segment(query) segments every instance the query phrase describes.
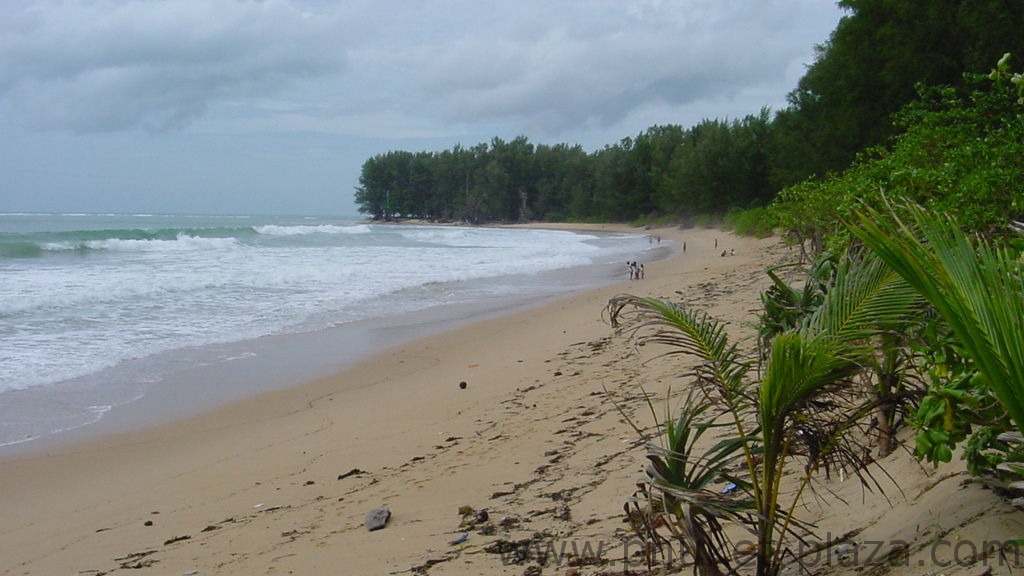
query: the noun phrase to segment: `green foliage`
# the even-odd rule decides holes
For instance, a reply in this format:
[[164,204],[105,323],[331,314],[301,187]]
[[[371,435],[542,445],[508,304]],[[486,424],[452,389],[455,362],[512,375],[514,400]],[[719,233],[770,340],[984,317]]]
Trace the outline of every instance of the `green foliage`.
[[998,61],[996,66],[987,77],[997,83],[1008,82],[1015,87],[1018,96],[1017,103],[1024,104],[1024,74],[1016,73],[1011,70],[1010,62],[1012,57],[1011,53],[1007,52]]
[[[954,446],[968,436],[975,425],[1005,429],[1006,424],[1000,424],[1001,414],[1007,414],[1017,432],[1024,430],[1024,281],[1020,251],[994,245],[983,239],[973,240],[962,232],[955,220],[910,204],[902,210],[909,214],[909,224],[892,214],[887,217],[866,206],[851,231],[921,294],[937,312],[947,330],[932,339],[929,361],[931,384],[915,418],[920,431],[915,443],[919,456],[934,462],[950,461]],[[977,460],[991,444],[976,438],[970,454],[972,469],[976,471],[985,463]],[[998,402],[998,407],[988,399],[991,394]],[[968,366],[960,358],[970,360]]]
[[1000,439],[1001,434],[1014,428],[1007,413],[989,387],[979,384],[978,373],[971,362],[958,352],[957,340],[945,330],[938,329],[943,324],[936,318],[929,325],[921,355],[922,369],[926,371],[929,381],[927,391],[910,421],[916,429],[914,456],[935,465],[951,461],[955,448],[963,442],[963,458],[971,475],[992,475],[997,466],[1006,460],[1010,444]]
[[772,285],[760,295],[762,310],[758,317],[759,343],[762,350],[769,349],[771,342],[777,335],[797,328],[819,307],[823,301],[834,263],[831,259],[821,258],[806,270],[806,276],[802,288],[795,288],[783,280],[777,273],[781,269],[795,266],[795,264],[787,264],[768,269],[766,273],[772,281]]
[[817,57],[788,98],[790,105],[776,120],[773,154],[773,182],[780,188],[843,170],[864,150],[883,143],[899,131],[891,117],[916,97],[916,85],[964,87],[964,75],[985,70],[1006,51],[1024,55],[1024,12],[1013,2],[974,0],[843,0],[838,4],[847,11],[828,41],[819,47]]
[[742,210],[730,210],[724,217],[725,224],[737,234],[743,236],[752,236],[760,238],[770,237],[775,232],[775,212],[764,207],[758,207]]
[[848,170],[819,181],[808,181],[782,191],[774,204],[780,224],[790,237],[810,252],[840,246],[849,240],[841,223],[853,219],[862,204],[878,206],[883,202],[883,196],[904,197],[937,211],[957,214],[960,225],[966,230],[988,232],[1005,229],[1005,224],[1024,215],[1024,110],[1016,102],[1016,90],[1009,83],[997,84],[985,81],[968,94],[949,88],[921,89],[919,100],[902,111],[897,124],[906,131],[895,139],[890,149],[874,149],[864,153]]

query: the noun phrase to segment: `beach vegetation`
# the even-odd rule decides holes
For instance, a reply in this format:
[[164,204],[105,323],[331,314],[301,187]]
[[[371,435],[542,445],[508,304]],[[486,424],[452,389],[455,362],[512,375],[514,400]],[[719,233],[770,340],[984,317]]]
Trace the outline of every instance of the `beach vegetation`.
[[776,230],[776,223],[773,212],[766,207],[758,206],[745,209],[734,208],[729,210],[724,217],[724,225],[737,234],[743,236],[751,236],[759,238],[766,238],[772,236]]
[[926,367],[931,380],[927,394],[920,404],[915,422],[917,426],[916,451],[920,458],[937,463],[951,461],[955,445],[967,439],[965,458],[973,473],[991,473],[1004,460],[1020,461],[1020,444],[1007,441],[1005,432],[1024,433],[1024,268],[1021,249],[1012,243],[1004,243],[965,233],[955,218],[908,203],[899,211],[909,215],[905,218],[866,207],[851,226],[851,232],[890,266],[927,300],[938,316]]
[[[882,401],[874,394],[866,394],[858,379],[873,362],[877,338],[890,331],[901,331],[917,322],[920,298],[901,277],[867,252],[836,268],[827,291],[810,313],[791,319],[792,326],[770,336],[765,353],[747,354],[727,335],[724,324],[686,305],[653,298],[622,295],[610,300],[607,311],[614,327],[625,331],[640,345],[658,344],[669,347],[666,355],[684,355],[697,362],[687,376],[711,410],[687,414],[687,419],[704,416],[699,426],[730,426],[733,433],[720,443],[737,443],[743,461],[742,472],[719,476],[719,482],[731,481],[739,490],[738,500],[749,499],[754,511],[741,519],[756,536],[755,565],[758,576],[778,574],[794,540],[803,543],[813,535],[796,515],[802,498],[818,471],[857,475],[866,490],[882,489],[864,458],[870,445],[869,421]],[[671,438],[676,424],[668,417],[656,423],[665,438]],[[666,475],[656,476],[649,468],[647,485],[657,487]],[[783,476],[795,471],[795,484],[784,487]],[[700,459],[692,444],[683,459]],[[674,487],[675,492],[692,491],[685,483]],[[793,469],[795,460],[802,460],[803,468]]]
[[[743,443],[730,436],[709,447],[703,447],[701,441],[705,434],[724,424],[715,424],[707,413],[715,407],[704,396],[691,389],[679,408],[673,412],[666,409],[658,435],[652,435],[628,415],[625,409],[617,405],[622,415],[644,441],[649,462],[644,480],[638,483],[636,492],[626,501],[625,512],[634,532],[642,537],[646,545],[646,560],[650,571],[657,556],[671,563],[677,549],[693,558],[695,574],[703,576],[720,576],[724,570],[731,572],[733,560],[728,552],[736,547],[726,531],[726,525],[730,523],[753,527],[754,502],[748,498],[736,498],[721,490],[721,481],[744,482],[740,478],[731,476],[730,471],[742,455]],[[648,408],[656,421],[658,417],[651,399],[644,393]]]
[[[1024,108],[1018,103],[1022,82],[1015,83],[1008,56],[1002,57],[989,75],[971,75],[965,89],[950,87],[919,87],[919,97],[900,112],[895,123],[903,130],[888,147],[876,147],[861,153],[850,168],[822,179],[806,181],[783,190],[772,204],[778,224],[788,239],[807,254],[839,249],[852,240],[844,223],[854,220],[863,206],[882,206],[886,197],[900,197],[938,212],[955,214],[962,229],[987,235],[1007,235],[1009,223],[1024,216]],[[893,206],[894,214],[906,216],[903,205]]]

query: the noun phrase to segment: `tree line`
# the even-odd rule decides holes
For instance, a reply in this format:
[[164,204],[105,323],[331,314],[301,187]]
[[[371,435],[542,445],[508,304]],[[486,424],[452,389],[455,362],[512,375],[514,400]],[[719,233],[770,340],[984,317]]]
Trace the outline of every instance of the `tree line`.
[[769,122],[767,112],[735,121],[708,120],[686,130],[679,125],[653,126],[634,138],[627,138],[589,154],[578,145],[533,144],[524,135],[507,142],[500,138],[468,148],[458,146],[439,152],[393,151],[370,158],[364,164],[355,198],[362,211],[378,219],[397,217],[468,221],[579,220],[625,221],[652,214],[704,213],[721,211],[729,207],[766,203],[772,196],[767,170],[767,138]]
[[391,151],[365,160],[354,199],[361,212],[378,219],[401,217],[472,222],[537,220],[564,221],[631,221],[647,217],[682,219],[698,214],[717,214],[769,204],[785,189],[844,171],[865,151],[888,143],[906,127],[895,121],[900,110],[918,97],[920,86],[946,86],[960,93],[970,89],[964,75],[987,70],[1006,51],[1024,56],[1024,12],[1016,0],[844,0],[837,3],[846,12],[828,40],[817,48],[816,59],[788,97],[788,106],[774,113],[766,109],[739,119],[706,119],[694,126],[658,125],[589,153],[577,144],[535,144],[525,136],[434,152]]

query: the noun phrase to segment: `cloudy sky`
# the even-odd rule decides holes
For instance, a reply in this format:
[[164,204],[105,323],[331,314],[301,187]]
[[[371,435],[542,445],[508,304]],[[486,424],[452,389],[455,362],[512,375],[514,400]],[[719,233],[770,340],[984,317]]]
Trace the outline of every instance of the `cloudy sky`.
[[785,98],[843,14],[832,0],[419,0],[3,0],[0,4],[0,212],[110,212],[355,215],[352,195],[364,159],[389,150],[439,150],[525,134],[533,143],[581,143],[589,152],[658,124],[693,125],[705,118],[736,118],[785,105]]

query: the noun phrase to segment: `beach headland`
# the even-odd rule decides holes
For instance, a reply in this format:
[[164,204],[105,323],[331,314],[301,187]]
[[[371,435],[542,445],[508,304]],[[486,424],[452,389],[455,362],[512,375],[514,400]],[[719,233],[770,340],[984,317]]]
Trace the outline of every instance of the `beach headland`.
[[[769,281],[763,270],[797,256],[773,239],[738,238],[718,230],[668,228],[644,231],[620,226],[585,226],[590,229],[649,233],[688,248],[667,259],[646,263],[646,279],[629,282],[624,265],[622,283],[555,299],[523,311],[484,319],[397,346],[309,384],[272,391],[204,414],[129,432],[82,440],[0,460],[0,574],[23,575],[132,573],[137,574],[571,574],[619,573],[643,568],[639,547],[624,528],[622,508],[644,466],[644,452],[607,395],[632,408],[641,420],[640,386],[657,396],[686,386],[677,366],[614,335],[601,313],[610,297],[622,292],[683,300],[726,320],[737,338],[750,333],[747,323]],[[885,469],[902,480],[902,492],[863,495],[850,478],[828,486],[846,501],[813,501],[807,509],[830,534],[845,535],[857,529],[858,539],[924,541],[932,537],[978,540],[1024,534],[1021,513],[1003,509],[992,494],[965,480],[962,468],[954,465],[934,471],[920,467],[903,451],[896,451]],[[370,532],[364,525],[367,512],[383,506],[391,512],[385,529]],[[979,563],[949,566],[943,573],[977,574]],[[933,570],[914,566],[892,573],[919,574]],[[735,250],[736,256],[721,257],[722,249]]]

